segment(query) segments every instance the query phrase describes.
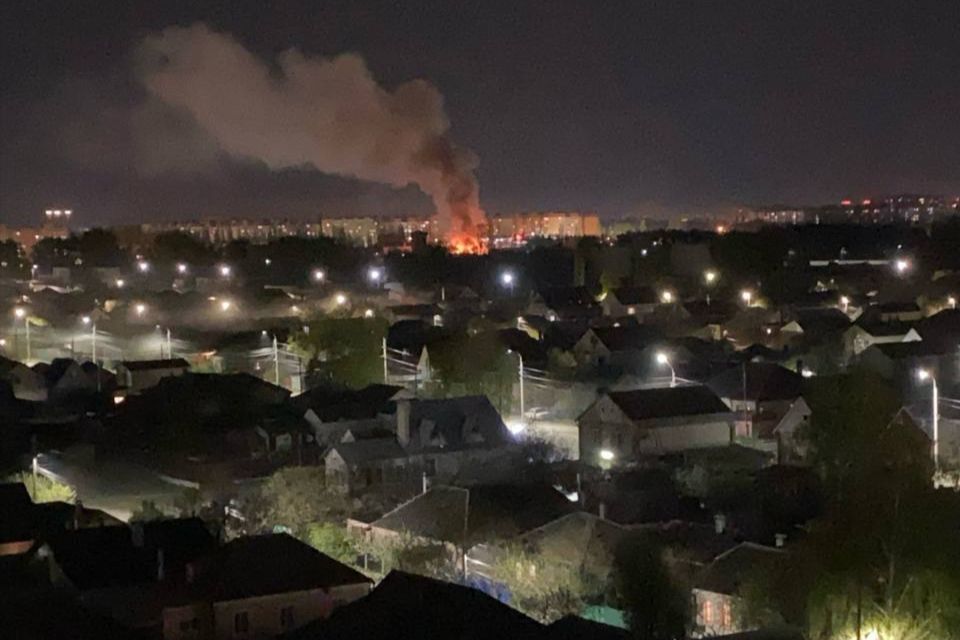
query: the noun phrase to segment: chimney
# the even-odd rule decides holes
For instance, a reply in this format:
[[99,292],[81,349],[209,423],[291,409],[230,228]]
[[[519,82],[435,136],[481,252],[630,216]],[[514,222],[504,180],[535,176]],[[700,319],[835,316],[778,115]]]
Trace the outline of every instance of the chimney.
[[396,401],[396,419],[397,439],[400,445],[405,448],[409,446],[411,437],[411,401],[408,399],[400,399]]
[[718,513],[714,515],[715,533],[719,535],[724,534],[726,529],[727,521],[726,517],[723,513]]
[[783,548],[787,539],[787,535],[783,533],[775,533],[775,548]]
[[158,582],[163,581],[165,577],[165,571],[164,552],[162,548],[158,548],[156,552],[156,576]]
[[606,512],[607,508],[605,502],[600,502],[598,510],[598,517],[602,520],[606,520]]
[[137,548],[142,548],[144,545],[144,526],[142,522],[133,522],[130,524],[132,545]]

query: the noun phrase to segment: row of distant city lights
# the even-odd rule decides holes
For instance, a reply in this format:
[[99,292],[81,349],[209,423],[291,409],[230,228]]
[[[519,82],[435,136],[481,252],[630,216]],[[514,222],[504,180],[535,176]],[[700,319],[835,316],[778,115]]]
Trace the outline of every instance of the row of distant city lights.
[[62,217],[60,216],[69,217],[73,214],[71,209],[46,209],[45,212],[46,217]]
[[[367,274],[368,278],[371,282],[378,283],[383,280],[385,274],[383,269],[379,267],[369,267]],[[314,269],[311,273],[312,279],[317,282],[326,282],[326,271],[322,269]],[[221,277],[228,278],[232,276],[232,268],[230,265],[222,264],[217,267],[218,272]],[[137,269],[142,273],[147,273],[150,269],[150,265],[147,261],[141,260],[137,262]],[[182,275],[187,273],[189,269],[188,265],[184,263],[177,263],[176,268],[177,272]],[[271,259],[267,258],[263,261],[266,266],[270,266],[272,263]],[[124,282],[118,279],[117,286],[122,287]]]

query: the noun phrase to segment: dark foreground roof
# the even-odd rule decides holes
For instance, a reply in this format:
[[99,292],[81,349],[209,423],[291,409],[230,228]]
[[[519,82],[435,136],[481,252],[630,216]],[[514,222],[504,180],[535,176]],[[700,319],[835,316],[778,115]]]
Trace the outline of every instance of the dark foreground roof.
[[395,640],[401,638],[409,640],[492,640],[548,638],[545,627],[486,594],[468,587],[448,583],[393,570],[370,595],[337,610],[329,619],[315,622],[284,637],[288,640]]
[[697,385],[634,390],[608,393],[609,397],[631,420],[637,420],[722,413],[730,411],[715,393],[705,386]]
[[803,380],[800,375],[775,363],[763,362],[749,362],[742,365],[730,368],[707,381],[706,385],[722,398],[747,399],[757,401],[791,400],[801,396]]
[[139,371],[159,369],[189,368],[189,364],[184,358],[176,358],[172,359],[161,359],[149,360],[127,361],[122,361],[121,365],[129,371]]

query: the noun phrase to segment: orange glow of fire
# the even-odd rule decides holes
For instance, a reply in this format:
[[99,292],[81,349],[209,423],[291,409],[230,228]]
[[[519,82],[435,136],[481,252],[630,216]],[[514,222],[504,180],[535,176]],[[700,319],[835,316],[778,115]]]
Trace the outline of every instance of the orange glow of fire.
[[456,234],[449,239],[447,244],[449,252],[456,255],[470,255],[483,254],[487,253],[486,243],[481,238],[467,234]]

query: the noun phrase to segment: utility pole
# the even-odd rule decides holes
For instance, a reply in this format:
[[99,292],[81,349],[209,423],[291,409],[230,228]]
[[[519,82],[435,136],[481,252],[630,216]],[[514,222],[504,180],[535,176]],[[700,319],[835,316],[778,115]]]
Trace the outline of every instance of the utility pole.
[[388,360],[387,357],[387,340],[385,336],[382,341],[383,372],[384,384],[389,384]]
[[172,351],[172,347],[171,332],[168,327],[166,330],[167,353],[167,357],[171,359],[173,358]]
[[28,315],[25,319],[26,345],[26,359],[28,362],[32,359],[31,348],[30,320]]
[[275,384],[280,387],[279,355],[279,352],[277,339],[275,335],[273,337],[273,355],[274,359],[275,379]]

